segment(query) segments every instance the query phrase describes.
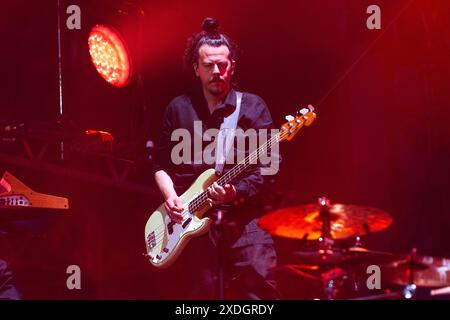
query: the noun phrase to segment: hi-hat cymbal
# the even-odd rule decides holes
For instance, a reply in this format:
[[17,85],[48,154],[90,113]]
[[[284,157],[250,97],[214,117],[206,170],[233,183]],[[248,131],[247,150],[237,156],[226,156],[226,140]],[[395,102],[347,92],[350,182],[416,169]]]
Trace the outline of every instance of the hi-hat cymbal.
[[[317,240],[322,234],[322,219],[320,211],[323,207],[317,204],[309,204],[300,206],[281,209],[267,214],[261,217],[258,222],[259,226],[273,235],[290,238],[300,239],[305,238],[309,240]],[[392,222],[392,217],[387,213],[379,209],[364,206],[337,204],[329,205],[330,227],[330,231],[332,239],[343,239],[355,236],[361,236],[369,233],[381,231],[388,227]]]
[[382,277],[386,283],[401,285],[407,285],[413,282],[416,286],[425,287],[437,287],[450,286],[450,258],[439,258],[428,256],[414,256],[409,258],[398,260],[381,266]]
[[303,265],[320,266],[325,264],[330,265],[340,265],[340,266],[356,264],[359,266],[369,264],[383,264],[392,263],[402,258],[401,256],[386,252],[369,250],[362,247],[350,247],[352,248],[340,249],[321,249],[313,251],[298,251],[292,253],[292,260]]
[[353,257],[354,260],[359,262],[366,263],[377,264],[377,265],[389,263],[396,260],[400,258],[400,256],[392,253],[388,252],[369,250],[365,248],[361,247],[351,247],[346,250],[346,254]]

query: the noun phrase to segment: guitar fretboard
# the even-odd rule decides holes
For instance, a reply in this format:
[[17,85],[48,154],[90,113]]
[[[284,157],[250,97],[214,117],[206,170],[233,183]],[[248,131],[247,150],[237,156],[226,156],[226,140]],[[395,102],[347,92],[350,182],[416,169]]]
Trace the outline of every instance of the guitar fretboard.
[[[274,144],[279,142],[281,137],[287,133],[284,131],[278,133],[246,157],[234,167],[228,171],[223,175],[216,181],[218,185],[223,186],[231,182],[248,168],[250,165],[255,164],[260,157],[273,147]],[[205,190],[191,201],[188,206],[191,213],[198,210],[207,204],[206,202],[208,198],[208,192]]]

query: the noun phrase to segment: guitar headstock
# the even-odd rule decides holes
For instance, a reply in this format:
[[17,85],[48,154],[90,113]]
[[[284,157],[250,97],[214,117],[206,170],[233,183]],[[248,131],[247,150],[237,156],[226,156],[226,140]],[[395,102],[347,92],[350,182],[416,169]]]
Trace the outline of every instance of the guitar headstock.
[[292,140],[302,127],[311,125],[314,121],[317,115],[313,112],[315,108],[311,105],[307,105],[309,107],[298,110],[295,117],[291,115],[286,116],[287,122],[281,126],[279,137],[279,141],[288,140],[288,141]]

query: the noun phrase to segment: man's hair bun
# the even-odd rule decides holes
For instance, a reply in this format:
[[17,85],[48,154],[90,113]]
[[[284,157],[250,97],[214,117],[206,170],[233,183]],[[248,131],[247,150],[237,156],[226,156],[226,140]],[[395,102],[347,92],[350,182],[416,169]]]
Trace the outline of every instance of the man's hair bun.
[[202,25],[202,30],[209,35],[217,35],[218,33],[219,28],[219,24],[218,20],[212,17],[208,17],[204,19]]

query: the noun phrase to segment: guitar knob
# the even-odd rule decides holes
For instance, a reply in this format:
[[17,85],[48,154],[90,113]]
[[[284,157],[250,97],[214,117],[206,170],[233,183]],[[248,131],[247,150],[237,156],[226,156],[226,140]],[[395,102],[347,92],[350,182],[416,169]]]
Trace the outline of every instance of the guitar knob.
[[169,249],[167,248],[163,248],[163,252],[168,253],[169,251]]

